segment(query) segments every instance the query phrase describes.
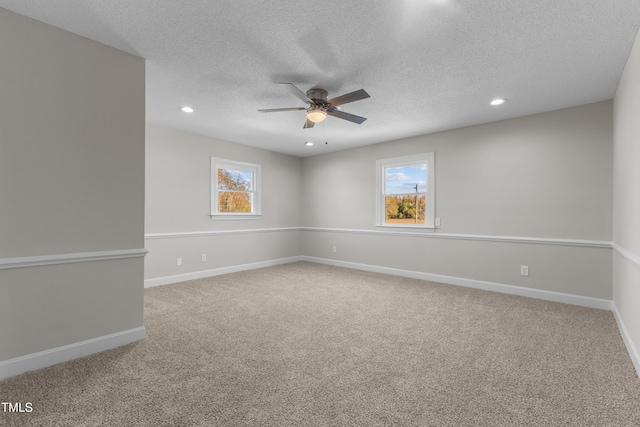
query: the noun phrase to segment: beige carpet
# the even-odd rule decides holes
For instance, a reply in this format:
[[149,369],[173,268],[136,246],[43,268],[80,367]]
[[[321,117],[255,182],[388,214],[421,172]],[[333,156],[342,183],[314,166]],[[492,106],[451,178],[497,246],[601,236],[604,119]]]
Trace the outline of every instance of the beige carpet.
[[105,425],[114,426],[500,426],[640,426],[640,384],[610,312],[385,275],[307,263],[297,263],[153,288],[145,290],[145,323],[149,337],[144,341],[0,382],[1,401],[33,402],[32,414],[0,413],[0,425],[57,426]]

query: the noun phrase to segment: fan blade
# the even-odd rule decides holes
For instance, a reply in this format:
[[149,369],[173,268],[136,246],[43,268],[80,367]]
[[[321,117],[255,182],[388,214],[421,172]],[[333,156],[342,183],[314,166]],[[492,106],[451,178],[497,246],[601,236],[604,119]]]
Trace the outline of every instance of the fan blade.
[[367,119],[363,117],[344,112],[336,110],[327,110],[327,114],[338,118],[353,122],[359,124],[363,123]]
[[327,103],[334,107],[348,103],[357,101],[363,99],[369,98],[371,96],[363,89],[361,89],[356,91],[333,98],[327,101]]
[[303,92],[294,85],[291,83],[278,83],[283,86],[284,86],[295,96],[307,103],[313,103],[313,101]]
[[260,109],[257,111],[262,112],[274,112],[287,111],[291,111],[306,110],[306,108],[304,107],[293,107],[289,108],[285,108],[267,109]]
[[315,124],[316,123],[312,121],[307,118],[303,127],[303,129],[313,128]]

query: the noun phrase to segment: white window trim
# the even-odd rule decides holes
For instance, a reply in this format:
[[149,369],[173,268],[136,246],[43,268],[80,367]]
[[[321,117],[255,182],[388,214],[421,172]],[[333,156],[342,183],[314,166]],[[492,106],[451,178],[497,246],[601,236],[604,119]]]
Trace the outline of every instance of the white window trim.
[[[376,162],[376,227],[381,228],[403,228],[420,229],[427,231],[435,229],[434,221],[435,215],[435,189],[434,180],[435,176],[434,167],[434,152],[418,154],[378,160]],[[385,187],[386,181],[384,171],[385,168],[400,166],[407,166],[413,164],[424,164],[425,162],[427,166],[427,174],[426,199],[428,208],[427,213],[428,222],[424,224],[389,224],[385,223],[386,213]]]
[[[219,220],[222,219],[226,220],[243,219],[257,219],[262,216],[261,205],[261,164],[256,164],[225,159],[214,157],[210,157],[210,215],[211,219]],[[252,172],[254,180],[253,185],[254,190],[252,207],[253,211],[248,213],[240,213],[218,212],[218,183],[217,172],[218,168],[246,171]]]

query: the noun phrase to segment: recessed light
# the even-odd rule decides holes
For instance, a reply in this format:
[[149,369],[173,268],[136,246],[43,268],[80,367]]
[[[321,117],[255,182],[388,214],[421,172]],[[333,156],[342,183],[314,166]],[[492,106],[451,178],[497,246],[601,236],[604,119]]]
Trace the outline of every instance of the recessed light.
[[314,145],[313,142],[309,141],[306,141],[304,144],[307,146],[312,146]]
[[181,111],[185,112],[186,113],[193,113],[194,111],[194,109],[188,106],[183,106],[182,108],[181,106]]
[[490,105],[495,106],[503,104],[503,103],[507,100],[502,98],[498,98],[493,100],[490,102]]

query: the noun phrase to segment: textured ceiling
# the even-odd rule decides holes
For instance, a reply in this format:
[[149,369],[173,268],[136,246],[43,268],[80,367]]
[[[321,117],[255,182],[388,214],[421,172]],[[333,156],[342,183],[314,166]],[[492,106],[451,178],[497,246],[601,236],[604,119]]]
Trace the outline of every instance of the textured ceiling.
[[[0,6],[147,59],[146,115],[148,123],[302,157],[412,136],[611,99],[640,24],[639,0],[394,0],[326,0],[321,2],[240,0],[0,0]],[[317,86],[329,91],[329,98],[364,88],[372,97],[342,106],[343,111],[369,118],[360,125],[331,117],[312,129],[303,129],[304,112],[259,113],[257,109],[306,106],[277,82],[292,82],[304,91]],[[491,107],[488,102],[497,96],[509,99],[503,106]],[[196,111],[189,115],[178,110],[183,105],[191,105]],[[314,141],[314,147],[304,147],[304,141]]]

